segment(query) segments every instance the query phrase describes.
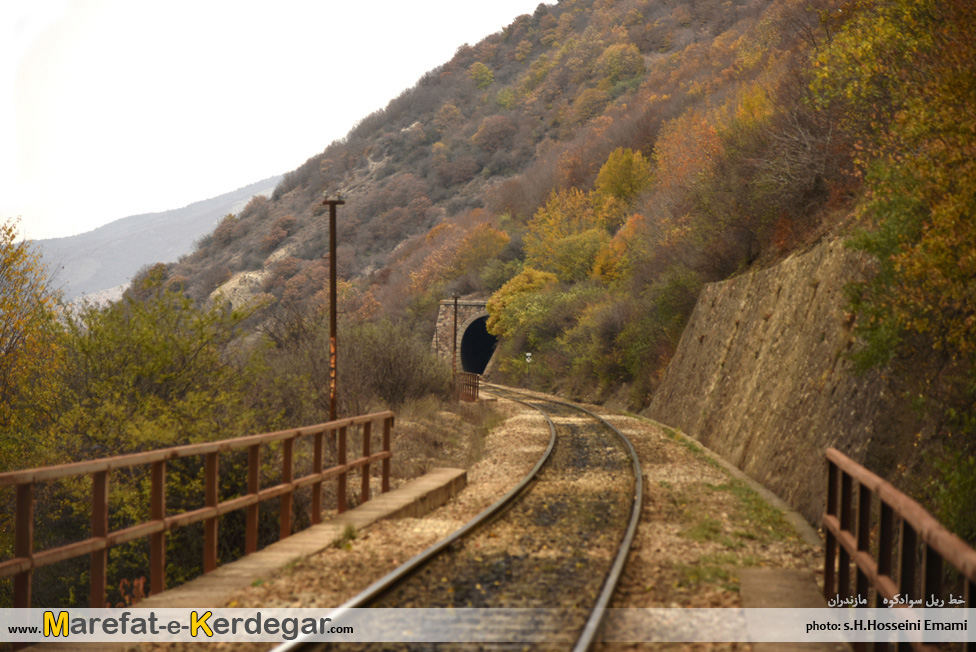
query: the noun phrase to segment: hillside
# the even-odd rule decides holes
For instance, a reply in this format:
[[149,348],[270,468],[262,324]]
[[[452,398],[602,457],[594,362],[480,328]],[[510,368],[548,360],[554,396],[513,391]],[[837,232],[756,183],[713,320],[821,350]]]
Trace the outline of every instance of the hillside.
[[122,218],[86,233],[60,238],[37,240],[36,244],[47,267],[55,272],[55,282],[63,288],[65,298],[69,300],[109,290],[119,295],[140,269],[157,262],[170,263],[191,252],[199,239],[212,231],[222,216],[240,211],[255,194],[270,194],[282,177],[272,177],[207,200],[195,202],[183,208]]
[[[976,476],[976,252],[976,127],[971,108],[976,102],[974,8],[970,2],[814,0],[566,0],[539,8],[477,44],[461,46],[454,57],[285,177],[272,193],[222,221],[195,252],[169,270],[169,283],[201,301],[232,293],[236,306],[252,297],[298,324],[321,320],[327,273],[323,193],[342,194],[337,259],[341,280],[340,312],[352,323],[392,317],[402,329],[430,337],[438,301],[454,294],[490,297],[488,329],[500,339],[493,369],[507,383],[529,382],[523,354],[532,351],[534,386],[640,410],[650,404],[704,286],[765,268],[835,237],[867,256],[869,272],[834,293],[851,333],[851,347],[835,353],[851,363],[849,373],[877,373],[898,378],[898,399],[931,420],[913,482],[935,499],[952,502],[976,489],[966,478]],[[976,521],[959,525],[976,539]]]
[[[736,63],[735,43],[745,41],[771,7],[767,2],[735,2],[694,8],[684,3],[575,1],[540,6],[534,14],[518,17],[508,28],[473,46],[463,45],[452,60],[429,73],[384,109],[364,118],[347,136],[287,175],[268,201],[258,201],[227,222],[173,273],[187,277],[192,294],[202,299],[232,275],[248,270],[266,272],[265,289],[280,299],[285,284],[294,277],[316,278],[326,243],[318,210],[323,191],[341,192],[347,202],[340,214],[338,255],[341,275],[352,280],[360,297],[371,293],[389,314],[402,312],[417,294],[409,275],[436,264],[417,248],[432,228],[447,224],[423,242],[450,245],[478,225],[506,219],[509,243],[498,259],[500,264],[522,259],[521,232],[552,190],[589,189],[610,152],[621,146],[650,153],[662,124],[679,115],[694,98],[707,96],[703,87],[689,94],[687,89],[730,67],[723,94],[760,76],[768,52],[752,51],[750,60]],[[461,292],[496,289],[515,268],[498,269],[486,287],[475,275],[457,286]],[[618,208],[617,222],[631,209]],[[457,280],[436,278],[439,287]]]
[[852,207],[857,169],[831,114],[817,110],[810,61],[841,20],[832,16],[845,2],[821,0],[815,8],[789,0],[741,0],[726,2],[568,0],[539,8],[477,44],[461,46],[452,60],[429,72],[385,108],[366,117],[345,137],[285,176],[270,198],[259,198],[222,224],[170,273],[198,301],[220,289],[238,303],[249,296],[317,311],[327,272],[323,192],[340,193],[346,201],[339,214],[337,256],[346,313],[409,319],[430,338],[437,301],[455,293],[489,295],[527,268],[556,276],[537,280],[531,301],[542,300],[547,310],[495,324],[503,340],[498,368],[510,382],[519,382],[524,350],[534,349],[549,387],[603,401],[622,390],[619,400],[635,408],[647,404],[703,283],[719,280],[755,264],[768,264],[838,228]]

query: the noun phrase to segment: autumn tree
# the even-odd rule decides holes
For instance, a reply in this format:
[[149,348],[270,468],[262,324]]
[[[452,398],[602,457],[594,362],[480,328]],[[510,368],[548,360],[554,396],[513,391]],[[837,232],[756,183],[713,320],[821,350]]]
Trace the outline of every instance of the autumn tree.
[[633,200],[638,195],[647,188],[651,180],[651,168],[650,164],[639,150],[635,152],[629,148],[618,148],[611,153],[606,162],[601,168],[596,180],[596,187],[599,192],[616,197],[626,202]]
[[0,224],[0,439],[0,468],[6,469],[23,462],[21,457],[32,438],[24,436],[22,429],[30,426],[53,398],[52,376],[56,372],[59,349],[59,294],[51,285],[39,254],[27,240],[18,240],[16,221],[8,220]]
[[561,281],[580,281],[588,276],[600,250],[609,243],[611,232],[623,221],[620,204],[612,198],[607,199],[596,193],[587,193],[575,188],[564,191],[553,192],[545,206],[539,209],[529,223],[524,240],[526,262],[537,269],[555,273]]
[[471,139],[473,143],[488,153],[493,153],[504,147],[508,146],[517,129],[515,122],[509,117],[502,115],[492,115],[483,120],[478,130]]
[[972,108],[976,103],[976,23],[971,3],[960,0],[898,0],[868,5],[846,24],[819,56],[813,85],[822,109],[840,117],[849,139],[856,143],[856,162],[866,176],[865,193],[857,209],[863,227],[851,244],[877,257],[878,273],[852,290],[863,348],[855,355],[862,367],[891,364],[912,388],[912,399],[939,422],[942,452],[930,455],[937,470],[925,483],[939,518],[966,540],[976,541],[976,518],[972,509],[976,491],[976,377],[976,189],[976,121]]
[[598,71],[611,85],[623,81],[627,81],[644,73],[644,59],[636,45],[629,43],[612,44],[602,53],[597,62]]
[[464,116],[458,107],[452,103],[447,103],[440,108],[435,116],[434,121],[435,127],[442,133],[450,131],[463,121]]
[[479,271],[486,263],[497,256],[510,241],[510,236],[486,222],[482,222],[470,230],[463,238],[455,254],[452,269],[454,275]]
[[609,94],[601,88],[590,88],[582,91],[577,97],[573,107],[573,112],[575,121],[581,124],[593,119],[601,113],[611,99]]
[[525,312],[531,310],[531,298],[533,294],[557,283],[557,277],[553,274],[526,267],[522,272],[511,279],[492,295],[486,306],[489,316],[487,323],[487,330],[494,335],[501,337],[514,334],[523,318]]
[[468,75],[479,89],[486,88],[492,84],[494,80],[494,73],[484,63],[476,62],[468,68]]
[[[976,99],[976,50],[971,8],[965,2],[900,2],[882,5],[861,14],[838,35],[820,59],[821,67],[837,71],[834,81],[818,71],[817,85],[820,99],[843,108],[845,115],[883,99],[885,107],[874,107],[875,116],[889,115],[884,132],[879,124],[859,125],[863,138],[861,160],[867,174],[867,193],[859,211],[867,227],[854,243],[878,257],[882,270],[867,287],[862,306],[866,311],[862,329],[867,341],[866,358],[886,362],[897,352],[897,343],[909,335],[925,337],[936,351],[954,352],[954,356],[976,357],[976,310],[972,279],[976,271],[972,214],[976,208],[976,123],[969,108]],[[845,71],[851,66],[865,70],[865,78],[856,85]]]
[[231,243],[235,235],[234,231],[238,221],[237,217],[231,213],[222,218],[218,225],[213,232],[213,241],[220,246],[224,247]]

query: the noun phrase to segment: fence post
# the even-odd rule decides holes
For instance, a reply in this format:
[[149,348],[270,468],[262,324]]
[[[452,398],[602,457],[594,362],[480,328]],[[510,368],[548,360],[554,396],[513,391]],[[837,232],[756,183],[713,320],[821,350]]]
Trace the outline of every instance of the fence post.
[[[971,609],[976,608],[976,583],[975,583],[966,579],[964,591],[965,609]],[[976,642],[968,641],[964,644],[964,652],[976,652]]]
[[[150,596],[165,590],[165,529],[150,536]],[[166,464],[164,460],[152,463],[151,478],[151,518],[155,521],[164,521],[166,514],[165,483],[165,474]]]
[[[15,541],[15,557],[31,559],[33,551],[34,505],[33,499],[34,491],[33,483],[16,484]],[[31,593],[32,571],[29,569],[14,575],[14,608],[31,608]]]
[[941,598],[943,583],[943,561],[941,555],[928,544],[924,544],[922,579],[922,593],[921,598],[927,602],[933,595],[937,599]]
[[[284,539],[291,535],[291,525],[294,487],[290,487],[286,493],[282,495],[280,507],[281,508],[280,527],[280,539]],[[294,438],[290,438],[283,441],[282,484],[290,484],[293,482],[293,460]]]
[[[837,540],[829,528],[825,532],[824,594],[828,599],[834,596],[836,585],[836,564]],[[828,459],[828,480],[826,514],[833,516],[837,516],[837,468],[833,461]]]
[[[257,550],[258,538],[259,503],[255,503],[246,507],[245,542],[245,554],[251,554]],[[248,448],[248,472],[247,489],[249,495],[256,496],[260,489],[260,444],[254,444]]]
[[[311,524],[315,525],[321,522],[321,515],[322,481],[320,480],[312,484],[311,511]],[[313,473],[320,474],[323,469],[323,433],[319,432],[314,435],[313,453]]]
[[[870,538],[871,492],[869,488],[858,482],[858,497],[857,550],[867,552],[869,548]],[[867,599],[869,587],[868,576],[857,565],[856,570],[856,593],[858,597],[862,596]]]
[[[391,432],[393,424],[393,417],[384,418],[382,444],[383,452],[391,452]],[[387,457],[382,460],[381,492],[386,494],[390,489],[390,459]]]
[[[347,472],[344,470],[337,475],[337,512],[341,514],[346,510],[346,496]],[[347,429],[345,425],[339,428],[338,434],[337,465],[344,466],[347,462],[347,453],[346,449],[347,441]]]
[[[368,461],[362,466],[361,493],[361,502],[367,502],[370,498],[370,465]],[[368,458],[371,454],[371,439],[372,421],[364,423],[362,432],[363,440],[363,457]]]
[[900,565],[899,578],[899,593],[909,599],[917,599],[914,587],[916,564],[916,557],[917,539],[915,529],[902,517],[901,522],[901,533],[899,545],[899,561]]
[[[842,532],[852,532],[852,504],[853,500],[852,485],[852,477],[846,472],[841,469],[841,486],[840,523]],[[839,546],[838,591],[845,598],[850,596],[850,554],[845,546]]]
[[[101,471],[93,474],[92,508],[92,538],[104,538],[108,535],[108,471]],[[89,608],[105,608],[106,602],[107,565],[108,550],[107,546],[91,553],[90,597]]]
[[[218,558],[217,553],[218,518],[215,516],[204,520],[204,574],[217,569]],[[218,506],[218,452],[213,452],[205,454],[205,507],[214,507]]]
[[[894,512],[892,507],[883,500],[879,500],[879,509],[880,513],[879,520],[878,553],[878,575],[892,578],[893,563],[892,546],[894,538]],[[875,607],[883,607],[883,596],[877,592],[875,602]]]

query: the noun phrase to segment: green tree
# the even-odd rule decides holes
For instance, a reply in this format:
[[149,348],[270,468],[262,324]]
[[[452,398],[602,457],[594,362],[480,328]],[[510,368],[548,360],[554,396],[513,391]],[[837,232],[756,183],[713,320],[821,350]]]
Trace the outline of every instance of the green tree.
[[232,436],[254,428],[245,401],[247,387],[239,366],[232,363],[240,335],[240,325],[250,312],[219,305],[198,309],[186,295],[167,287],[165,267],[157,266],[122,300],[104,307],[88,306],[67,320],[68,330],[65,361],[61,377],[62,407],[54,428],[63,442],[58,453],[66,462]]

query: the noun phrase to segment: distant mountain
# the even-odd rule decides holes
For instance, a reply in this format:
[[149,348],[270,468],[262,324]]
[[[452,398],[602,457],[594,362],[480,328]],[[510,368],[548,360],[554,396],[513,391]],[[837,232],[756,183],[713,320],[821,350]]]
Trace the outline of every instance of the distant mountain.
[[150,264],[173,262],[192,251],[200,238],[212,232],[217,223],[227,214],[240,212],[255,195],[270,195],[282,177],[278,176],[259,181],[225,194],[177,209],[122,218],[86,233],[73,236],[35,241],[50,271],[55,272],[55,284],[63,288],[65,299],[72,300],[88,294],[97,300],[115,297],[139,270]]

